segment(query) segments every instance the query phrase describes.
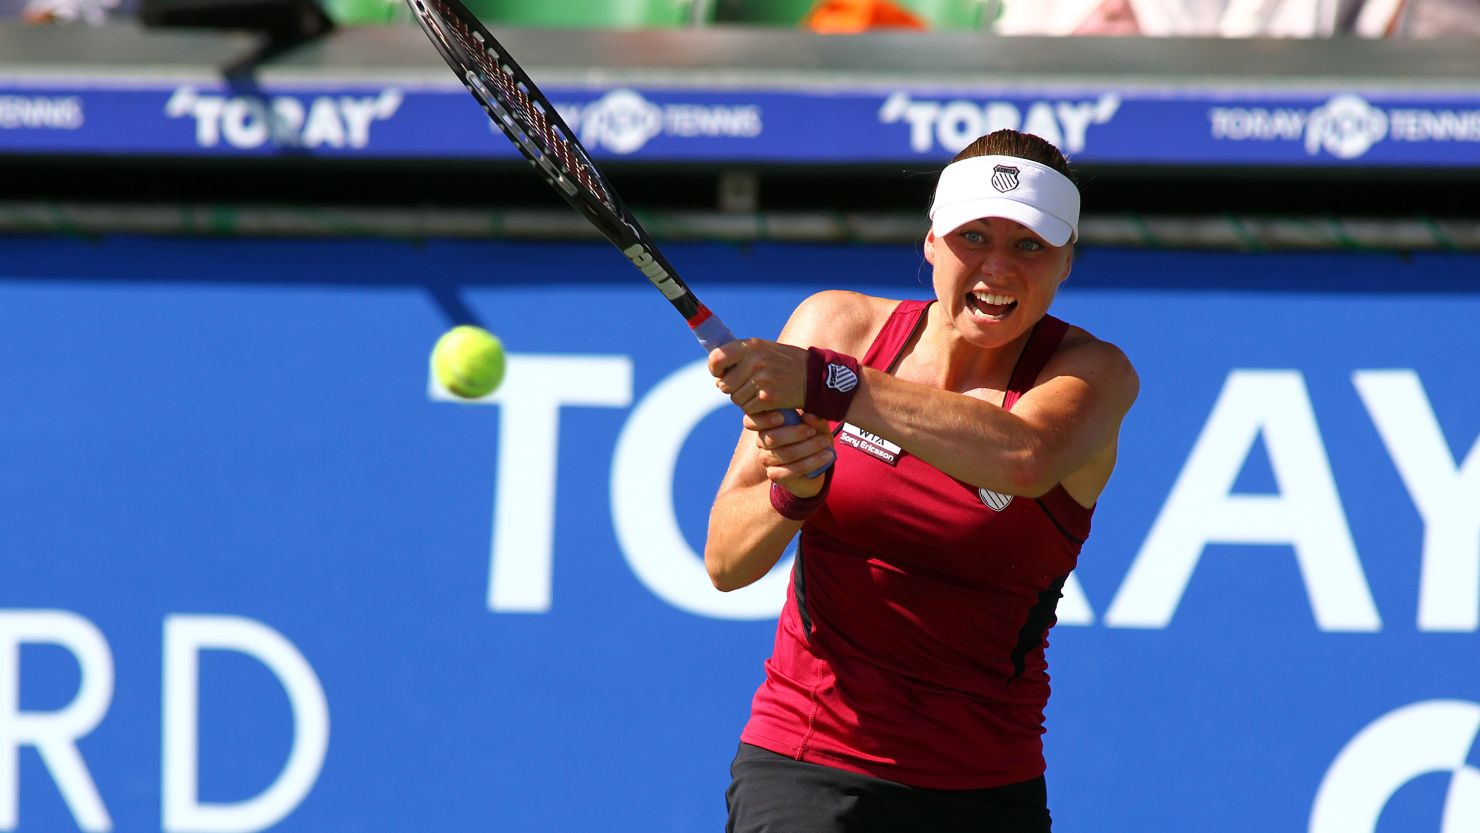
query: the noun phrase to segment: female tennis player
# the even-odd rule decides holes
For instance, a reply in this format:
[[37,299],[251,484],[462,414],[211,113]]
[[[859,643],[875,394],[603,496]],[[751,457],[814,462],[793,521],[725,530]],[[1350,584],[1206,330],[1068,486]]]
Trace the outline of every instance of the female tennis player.
[[[727,795],[730,833],[849,833],[910,830],[1031,833],[1050,830],[1041,736],[1049,686],[1044,649],[1062,587],[1089,532],[1091,513],[1115,463],[1119,426],[1138,393],[1138,377],[1121,350],[1047,313],[1073,262],[1081,197],[1063,154],[1039,137],[1002,130],[974,141],[940,174],[923,254],[933,268],[933,301],[899,301],[834,290],[814,295],[794,312],[777,342],[749,338],[712,350],[708,363],[720,389],[745,411],[744,430],[711,512],[705,559],[711,578],[722,591],[744,586],[765,575],[800,529],[800,541],[774,647],[741,738]],[[779,408],[804,410],[802,424],[783,425]]]

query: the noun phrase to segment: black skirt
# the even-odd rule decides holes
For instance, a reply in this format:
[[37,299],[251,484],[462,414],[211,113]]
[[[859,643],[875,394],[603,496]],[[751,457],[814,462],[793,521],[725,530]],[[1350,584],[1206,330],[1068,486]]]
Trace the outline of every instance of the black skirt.
[[726,794],[729,813],[726,833],[911,833],[918,830],[933,833],[1051,833],[1045,778],[993,788],[969,790],[943,790],[918,788],[821,765],[798,761],[742,742],[731,767],[732,782]]

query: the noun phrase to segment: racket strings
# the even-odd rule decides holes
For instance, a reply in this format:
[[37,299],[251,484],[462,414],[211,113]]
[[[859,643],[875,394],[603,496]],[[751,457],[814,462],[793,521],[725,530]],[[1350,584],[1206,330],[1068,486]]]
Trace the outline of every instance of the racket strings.
[[[435,0],[419,0],[419,6],[437,6],[437,17],[450,25],[448,29],[463,53],[471,57],[477,67],[466,69],[484,82],[469,87],[475,94],[481,90],[493,99],[500,112],[492,112],[500,126],[529,155],[541,155],[551,158],[558,169],[552,173],[573,178],[579,187],[594,197],[615,214],[620,214],[607,188],[582,149],[566,135],[561,126],[551,123],[545,109],[529,92],[533,85],[499,55],[497,41],[470,26],[455,10]],[[531,158],[536,164],[549,170],[539,158]]]

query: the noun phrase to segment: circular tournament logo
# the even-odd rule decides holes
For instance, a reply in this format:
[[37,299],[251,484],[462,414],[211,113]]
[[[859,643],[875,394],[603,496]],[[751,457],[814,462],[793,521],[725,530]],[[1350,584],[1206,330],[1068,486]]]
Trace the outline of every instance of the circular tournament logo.
[[1311,813],[1309,833],[1374,833],[1389,801],[1402,787],[1420,776],[1447,772],[1451,775],[1439,833],[1463,833],[1480,830],[1480,769],[1468,763],[1471,749],[1480,733],[1480,703],[1457,700],[1430,700],[1397,708],[1362,729],[1337,755],[1319,787]]
[[1333,97],[1323,106],[1311,111],[1306,137],[1306,151],[1314,155],[1319,147],[1338,158],[1347,159],[1359,157],[1388,135],[1388,116],[1359,96],[1344,94]]
[[581,141],[586,144],[597,144],[617,154],[629,154],[637,151],[661,132],[663,118],[662,109],[636,92],[628,89],[612,90],[581,110],[579,132]]

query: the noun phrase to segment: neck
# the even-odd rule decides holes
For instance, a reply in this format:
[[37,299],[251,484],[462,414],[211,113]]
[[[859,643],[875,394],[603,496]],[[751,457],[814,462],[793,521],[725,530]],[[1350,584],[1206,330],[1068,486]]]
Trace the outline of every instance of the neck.
[[1033,330],[1031,326],[1011,341],[999,346],[985,347],[966,341],[945,317],[940,303],[930,305],[926,327],[914,352],[919,363],[916,368],[927,378],[933,379],[938,386],[946,390],[962,391],[979,388],[1004,389]]

